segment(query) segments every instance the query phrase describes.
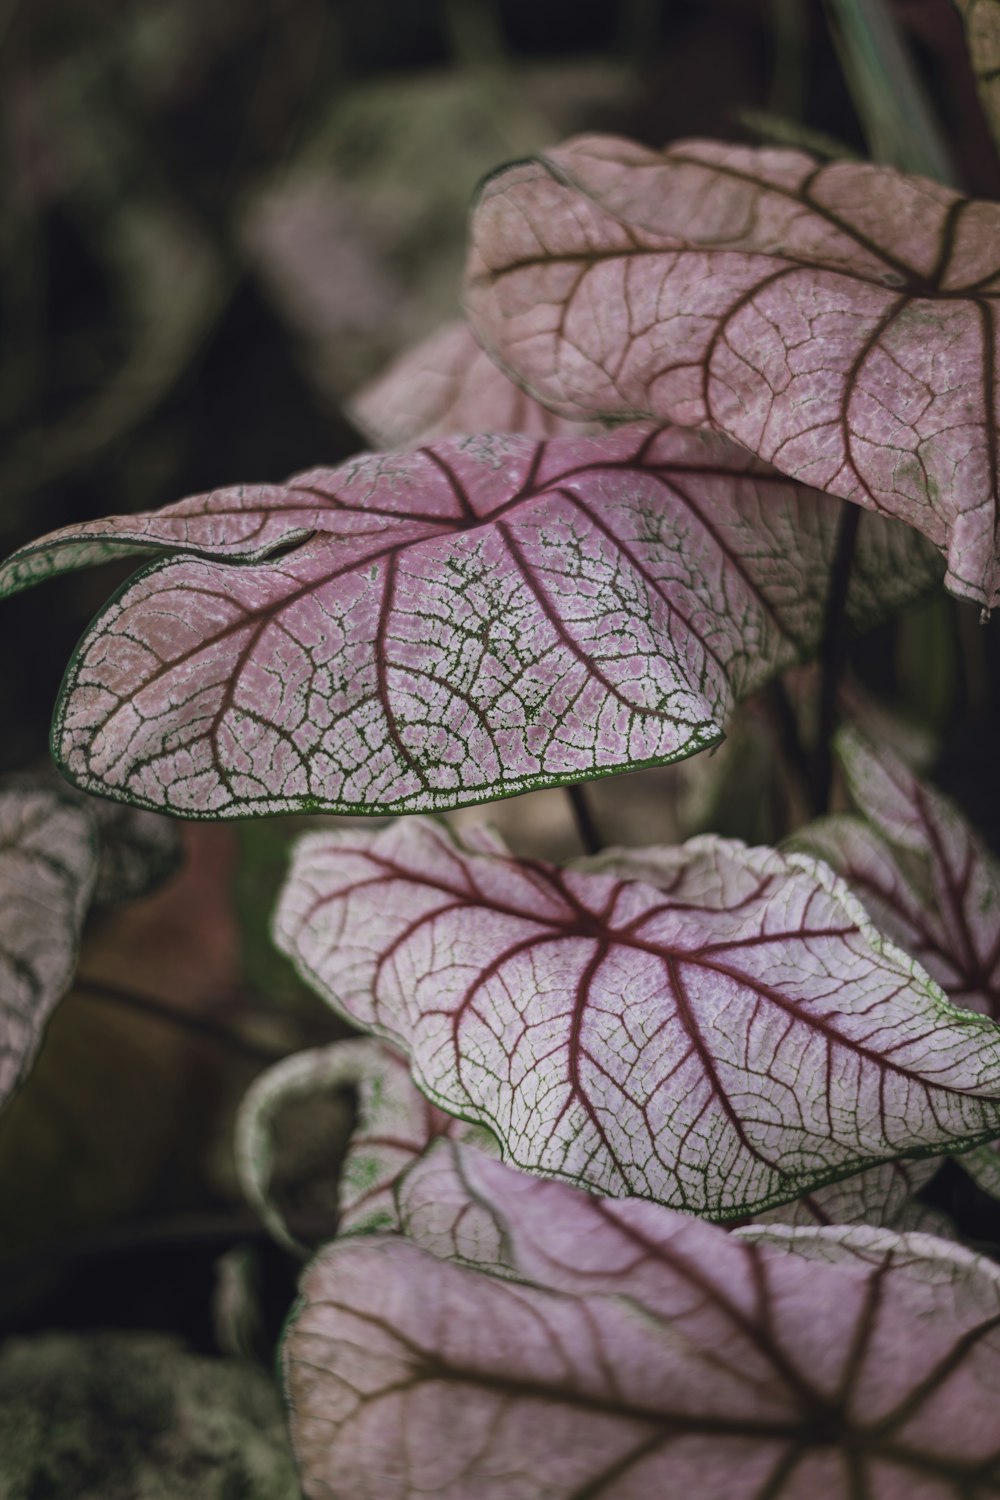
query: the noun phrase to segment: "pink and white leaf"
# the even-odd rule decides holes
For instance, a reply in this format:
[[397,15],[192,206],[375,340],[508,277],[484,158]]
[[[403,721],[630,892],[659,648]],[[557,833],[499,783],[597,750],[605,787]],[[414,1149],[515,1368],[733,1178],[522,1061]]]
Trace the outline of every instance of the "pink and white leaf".
[[[519,435],[453,439],[416,452],[366,456],[274,486],[218,491],[154,513],[72,527],[13,556],[0,584],[23,586],[37,563],[73,565],[75,546],[118,537],[124,550],[153,544],[196,554],[153,562],[120,591],[88,631],[72,659],[56,714],[53,745],[69,778],[87,790],[187,816],[222,817],[321,808],[341,812],[417,811],[453,806],[683,757],[718,741],[733,703],[818,647],[840,511],[837,501],[797,488],[718,437],[634,427],[596,437],[537,442]],[[859,629],[924,591],[931,576],[924,543],[908,528],[878,521],[866,528],[852,574],[847,617]],[[292,548],[277,559],[260,560],[275,547]]]
[[[783,1227],[732,1234],[645,1202],[602,1202],[567,1186],[518,1174],[468,1149],[438,1145],[406,1178],[404,1200],[417,1197],[425,1168],[436,1191],[444,1154],[456,1161],[473,1218],[456,1211],[452,1235],[438,1235],[433,1252],[393,1235],[335,1242],[312,1264],[282,1353],[294,1442],[307,1497],[347,1492],[359,1500],[411,1500],[430,1493],[447,1500],[565,1500],[646,1500],[653,1495],[696,1495],[699,1500],[911,1500],[945,1500],[1000,1494],[1000,1273],[991,1262],[929,1237],[868,1229],[796,1230]],[[508,1275],[485,1274],[475,1262],[484,1244],[475,1227],[489,1217],[496,1224]]]
[[955,1003],[1000,1020],[1000,864],[979,838],[965,817],[950,800],[914,774],[899,756],[846,725],[837,735],[836,747],[853,799],[867,821],[843,815],[820,820],[798,833],[788,844],[824,858],[843,876],[867,909],[876,925],[920,961]]
[[275,938],[309,982],[346,1018],[406,1053],[420,1089],[444,1111],[487,1126],[515,1165],[617,1196],[634,1195],[721,1219],[757,1212],[900,1154],[927,1155],[1000,1135],[1000,1030],[985,1018],[954,1009],[918,966],[878,934],[847,887],[819,862],[708,837],[674,850],[650,850],[608,861],[604,870],[569,869],[466,848],[441,825],[408,818],[377,832],[323,832],[301,840],[276,914]]
[[579,435],[587,427],[552,414],[513,383],[478,345],[464,321],[450,323],[416,347],[403,353],[380,375],[347,403],[347,415],[376,448],[414,446],[457,433],[510,432],[545,438],[562,435]]
[[472,224],[466,303],[474,334],[512,377],[553,410],[573,419],[643,418],[715,427],[784,473],[918,528],[946,555],[948,588],[991,609],[1000,599],[997,537],[1000,479],[997,316],[1000,296],[1000,205],[963,198],[941,185],[882,166],[853,162],[822,163],[803,152],[684,140],[660,152],[614,137],[585,136],[494,175],[485,183]]
[[0,791],[0,1105],[7,1101],[26,1076],[40,1047],[46,1022],[72,981],[80,933],[98,876],[99,854],[94,826],[87,812],[62,795],[47,789],[13,786]]
[[338,1169],[339,1233],[394,1229],[398,1225],[393,1192],[397,1180],[435,1138],[446,1136],[486,1144],[486,1133],[438,1111],[414,1086],[405,1060],[391,1048],[367,1038],[291,1054],[255,1079],[241,1103],[235,1126],[235,1157],[241,1189],[275,1239],[296,1254],[307,1251],[289,1230],[271,1187],[276,1119],[290,1103],[349,1089],[356,1093],[357,1118],[346,1153]]
[[920,1231],[950,1236],[950,1228],[945,1216],[917,1201],[916,1194],[929,1183],[941,1165],[940,1157],[889,1161],[816,1190],[792,1202],[756,1215],[754,1222],[760,1224],[783,1224],[795,1226],[865,1225],[890,1229],[897,1232]]

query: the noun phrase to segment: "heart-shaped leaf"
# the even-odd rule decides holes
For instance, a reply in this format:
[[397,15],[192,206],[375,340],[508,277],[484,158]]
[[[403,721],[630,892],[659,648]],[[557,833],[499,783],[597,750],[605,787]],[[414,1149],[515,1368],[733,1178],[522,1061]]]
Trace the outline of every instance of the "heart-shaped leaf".
[[[929,1237],[866,1229],[754,1231],[757,1241],[648,1204],[602,1202],[566,1187],[516,1173],[466,1148],[437,1146],[403,1185],[410,1224],[418,1197],[426,1210],[420,1238],[474,1263],[458,1265],[395,1236],[334,1242],[312,1265],[283,1351],[294,1441],[308,1497],[340,1493],[403,1500],[431,1494],[446,1500],[583,1500],[645,1500],[651,1496],[697,1496],[699,1500],[902,1500],[956,1500],[1000,1494],[1000,1271],[990,1261]],[[448,1156],[457,1163],[457,1201],[434,1198]],[[482,1263],[525,1279],[483,1274]]]
[[94,826],[86,810],[55,791],[14,786],[0,791],[0,1103],[6,1101],[26,1075],[38,1050],[46,1022],[72,980],[80,931],[98,878],[99,850]]
[[[276,914],[275,939],[310,983],[349,1019],[406,1052],[420,1088],[444,1111],[487,1126],[516,1165],[618,1195],[632,1194],[719,1218],[753,1213],[901,1152],[922,1154],[1000,1134],[1000,1027],[953,1006],[907,957],[881,940],[846,887],[818,862],[712,838],[621,859],[621,873],[568,869],[468,849],[433,822],[409,819],[373,834],[354,831],[307,836],[300,843]],[[645,861],[646,879],[635,879],[635,859]]]
[[968,46],[973,70],[976,76],[984,112],[996,140],[1000,144],[1000,0],[955,0],[964,20]]
[[1000,501],[996,326],[1000,273],[1000,204],[970,200],[926,179],[855,161],[823,164],[805,153],[689,141],[659,152],[613,137],[580,138],[487,179],[473,223],[467,305],[474,332],[507,372],[552,409],[570,418],[643,418],[715,426],[787,474],[916,526],[947,554],[947,587],[991,607],[1000,600],[997,530]]
[[294,1054],[260,1075],[243,1098],[235,1126],[235,1154],[241,1188],[275,1238],[296,1254],[305,1248],[290,1232],[271,1190],[274,1126],[281,1109],[293,1101],[345,1089],[355,1090],[357,1118],[346,1154],[338,1167],[339,1232],[389,1230],[398,1226],[393,1191],[399,1177],[436,1137],[447,1136],[487,1146],[487,1132],[438,1111],[414,1086],[405,1059],[391,1048],[367,1038]]
[[[218,491],[154,513],[71,527],[14,555],[0,579],[10,589],[29,582],[35,568],[72,567],[80,545],[184,549],[202,556],[154,562],[121,591],[89,630],[69,667],[53,739],[68,776],[89,790],[190,816],[220,817],[303,809],[372,812],[446,807],[680,758],[717,741],[733,702],[818,645],[839,514],[837,503],[789,484],[719,438],[633,427],[597,438],[538,442],[517,435],[454,439],[422,451],[358,458],[334,471],[313,471],[284,486]],[[848,613],[853,625],[869,623],[927,586],[927,558],[908,528],[870,524],[852,574]],[[257,561],[278,545],[295,549],[275,561]]]
[[358,393],[346,408],[355,425],[378,447],[410,446],[453,434],[485,432],[510,432],[542,437],[578,435],[587,430],[581,423],[563,420],[532,399],[506,376],[479,346],[464,322],[453,322],[395,360],[387,370]]

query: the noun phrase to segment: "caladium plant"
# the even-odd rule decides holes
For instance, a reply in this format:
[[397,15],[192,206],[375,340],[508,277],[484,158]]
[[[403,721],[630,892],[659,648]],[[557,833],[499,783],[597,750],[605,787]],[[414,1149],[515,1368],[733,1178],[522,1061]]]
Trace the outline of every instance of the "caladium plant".
[[[161,811],[212,817],[318,808],[365,813],[447,807],[687,756],[718,741],[733,703],[819,646],[839,517],[835,502],[788,482],[720,438],[633,426],[602,438],[537,440],[501,435],[449,440],[413,453],[361,457],[333,471],[310,471],[281,486],[243,487],[196,497],[154,513],[68,527],[14,555],[0,574],[0,592],[117,552],[181,552],[142,569],[95,621],[70,664],[53,732],[61,765],[78,785]],[[865,529],[845,603],[852,625],[869,623],[928,587],[928,562],[912,531],[879,520]]]
[[466,301],[474,331],[498,362],[532,394],[566,417],[645,418],[715,427],[789,475],[919,528],[947,555],[947,587],[990,608],[1000,602],[1000,571],[996,535],[1000,488],[997,448],[996,320],[1000,290],[1000,205],[967,199],[935,182],[866,163],[821,162],[805,153],[686,140],[659,152],[614,137],[581,137],[488,179],[472,225]]
[[394,1500],[427,1492],[450,1500],[481,1494],[511,1500],[599,1495],[614,1500],[687,1493],[717,1500],[865,1495],[874,1500],[984,1496],[1000,1493],[1000,1273],[994,1263],[936,1239],[869,1228],[760,1229],[732,1234],[647,1203],[612,1203],[516,1172],[466,1147],[442,1142],[404,1178],[400,1196],[405,1238],[378,1235],[335,1242],[311,1266],[284,1350],[293,1436],[308,1497],[344,1491]]
[[[157,861],[163,824],[146,810],[209,820],[277,813],[425,814],[566,784],[592,857],[564,865],[520,857],[491,832],[422,817],[310,832],[298,845],[275,912],[275,941],[356,1037],[286,1055],[249,1087],[236,1121],[237,1175],[259,1219],[292,1255],[311,1254],[283,1211],[275,1166],[284,1113],[353,1089],[356,1124],[340,1160],[337,1233],[308,1269],[284,1349],[292,1428],[306,1494],[459,1500],[629,1500],[688,1493],[700,1500],[1000,1497],[1000,1273],[926,1197],[942,1159],[957,1153],[988,1187],[1000,1182],[1000,866],[962,815],[879,746],[845,732],[839,749],[861,818],[786,819],[780,850],[707,833],[676,845],[601,851],[579,783],[711,751],[748,697],[818,812],[827,805],[830,740],[847,635],[891,618],[940,584],[988,609],[1000,601],[997,337],[1000,207],[883,166],[694,140],[659,150],[589,135],[497,172],[482,188],[472,225],[465,322],[449,325],[355,398],[351,414],[381,450],[273,483],[220,488],[153,511],[73,524],[20,548],[0,570],[0,594],[126,555],[141,563],[93,620],[72,658],[55,712],[53,748],[76,792],[13,785],[0,793],[0,1102],[30,1066],[46,1019],[70,981],[80,929],[91,903],[135,893]],[[791,705],[781,674],[818,660],[816,703]],[[975,51],[992,45],[995,0],[963,4]]]
[[276,916],[275,937],[311,982],[350,1020],[408,1053],[419,1085],[441,1109],[487,1126],[516,1165],[618,1195],[635,1195],[721,1219],[756,1212],[878,1160],[971,1144],[1000,1129],[1000,1031],[991,1021],[951,1008],[927,977],[871,927],[857,901],[819,863],[708,837],[679,848],[606,856],[596,869],[569,869],[513,859],[498,847],[468,849],[432,822],[406,820],[378,833],[317,833],[302,840]]

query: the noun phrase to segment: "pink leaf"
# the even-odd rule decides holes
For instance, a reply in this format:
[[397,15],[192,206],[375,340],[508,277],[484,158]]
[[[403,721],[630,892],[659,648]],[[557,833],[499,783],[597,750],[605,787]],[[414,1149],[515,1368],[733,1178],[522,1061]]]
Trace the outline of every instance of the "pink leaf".
[[0,1104],[7,1100],[26,1075],[39,1049],[47,1020],[70,984],[75,966],[79,936],[98,876],[99,852],[95,828],[87,811],[56,791],[15,786],[0,792]]
[[[453,439],[417,452],[364,457],[275,486],[218,491],[154,513],[71,527],[15,555],[0,578],[0,587],[21,587],[37,568],[72,567],[80,545],[182,549],[200,556],[154,562],[119,592],[85,637],[70,664],[53,738],[68,776],[89,790],[190,816],[221,817],[297,809],[374,812],[451,806],[680,758],[717,741],[733,702],[818,645],[839,514],[837,503],[789,484],[720,438],[632,427],[597,438],[535,442],[519,435]],[[868,624],[926,588],[929,576],[923,543],[907,527],[869,523],[852,576],[848,613],[853,626]],[[263,554],[283,545],[294,550],[266,563]]]
[[[310,1268],[283,1353],[294,1441],[307,1496],[349,1494],[359,1500],[410,1500],[433,1494],[443,1500],[649,1500],[653,1496],[724,1500],[845,1500],[951,1500],[1000,1491],[1000,1273],[990,1261],[926,1236],[897,1236],[882,1230],[773,1230],[734,1235],[646,1203],[604,1203],[561,1185],[519,1175],[467,1149],[439,1147],[409,1175],[408,1197],[418,1196],[422,1171],[439,1188],[442,1156],[457,1164],[459,1198],[448,1235],[440,1204],[424,1193],[440,1244],[474,1263],[455,1264],[394,1236],[357,1239],[330,1245]],[[482,1274],[482,1261],[517,1277]]]
[[941,1158],[926,1158],[916,1161],[890,1161],[817,1190],[789,1203],[755,1216],[755,1223],[785,1224],[795,1226],[821,1226],[860,1224],[891,1229],[900,1232],[917,1230],[949,1235],[950,1227],[944,1216],[918,1202],[915,1196],[935,1175],[941,1164]]
[[926,179],[854,161],[822,165],[805,153],[691,141],[657,152],[624,140],[597,136],[580,138],[487,179],[473,223],[467,306],[474,332],[507,372],[552,409],[573,418],[638,417],[716,427],[787,474],[918,527],[947,555],[947,587],[991,607],[1000,600],[997,359],[1000,205],[966,199]]
[[[837,748],[854,801],[869,821],[842,814],[817,821],[788,841],[788,845],[824,859],[846,879],[878,927],[919,960],[955,1004],[1000,1020],[1000,864],[979,838],[960,810],[946,797],[918,778],[896,754],[847,726],[838,733]],[[994,1142],[962,1157],[960,1164],[984,1190],[1000,1198],[1000,1155]]]
[[514,384],[476,343],[464,322],[453,322],[395,360],[387,370],[358,393],[347,406],[348,415],[376,447],[410,446],[453,434],[483,432],[510,432],[542,437],[577,435],[589,429],[550,413]]
[[922,781],[886,746],[879,747],[852,728],[843,728],[837,736],[837,747],[853,799],[868,822],[844,814],[817,821],[789,840],[789,845],[825,859],[843,876],[865,906],[876,925],[920,961],[954,1003],[1000,1020],[1000,864],[983,844],[958,808],[947,798]]
[[291,1055],[258,1077],[243,1098],[236,1123],[234,1151],[242,1190],[275,1238],[296,1254],[304,1248],[291,1234],[270,1190],[275,1117],[291,1102],[349,1088],[357,1093],[357,1120],[338,1174],[339,1233],[393,1229],[398,1225],[393,1193],[397,1180],[434,1139],[445,1135],[486,1145],[486,1133],[440,1112],[414,1087],[405,1059],[383,1044],[364,1038]]
[[1000,1031],[985,1019],[953,1008],[910,960],[881,940],[846,887],[815,861],[706,837],[677,850],[641,851],[600,874],[469,850],[433,822],[408,819],[372,835],[355,831],[308,836],[300,842],[276,916],[275,937],[312,985],[349,1019],[406,1052],[421,1090],[445,1111],[487,1126],[516,1165],[618,1196],[632,1194],[719,1218],[750,1214],[899,1153],[923,1154],[1000,1134]]

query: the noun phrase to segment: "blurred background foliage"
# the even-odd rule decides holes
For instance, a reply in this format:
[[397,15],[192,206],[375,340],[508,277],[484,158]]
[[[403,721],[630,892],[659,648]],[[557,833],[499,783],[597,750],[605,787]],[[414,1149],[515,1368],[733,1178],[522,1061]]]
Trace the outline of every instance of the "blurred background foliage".
[[[345,414],[346,399],[393,355],[456,314],[468,202],[479,178],[500,163],[579,130],[619,131],[652,145],[694,134],[874,156],[945,177],[974,194],[1000,197],[1000,167],[977,103],[959,16],[946,0],[309,0],[0,0],[0,550],[73,520],[156,507],[205,489],[339,462],[364,444]],[[294,1277],[240,1209],[227,1146],[233,1106],[265,1057],[335,1036],[338,1031],[267,941],[268,916],[297,820],[281,818],[222,829],[189,829],[189,871],[171,888],[103,921],[86,939],[80,986],[60,1010],[34,1078],[4,1118],[0,1141],[0,1253],[8,1257],[0,1320],[7,1327],[116,1324],[179,1329],[203,1348],[266,1348],[290,1296]],[[969,608],[942,596],[866,640],[851,656],[859,680],[918,725],[941,777],[995,841],[1000,830],[1000,787],[994,774],[1000,649]],[[667,840],[707,826],[755,841],[772,841],[809,813],[801,779],[773,731],[800,706],[808,736],[809,673],[801,673],[780,701],[768,692],[742,710],[725,748],[681,767],[598,783],[587,791],[601,835],[609,842]],[[110,565],[6,602],[0,632],[0,773],[44,757],[50,712],[71,646],[126,568]],[[496,810],[518,852],[559,857],[579,851],[565,796],[550,791]],[[121,986],[234,1030],[237,1048],[153,1014],[114,1004]],[[332,1160],[350,1112],[322,1120],[288,1172]],[[264,1334],[241,1334],[261,1275]],[[299,1183],[300,1204],[322,1201]]]

